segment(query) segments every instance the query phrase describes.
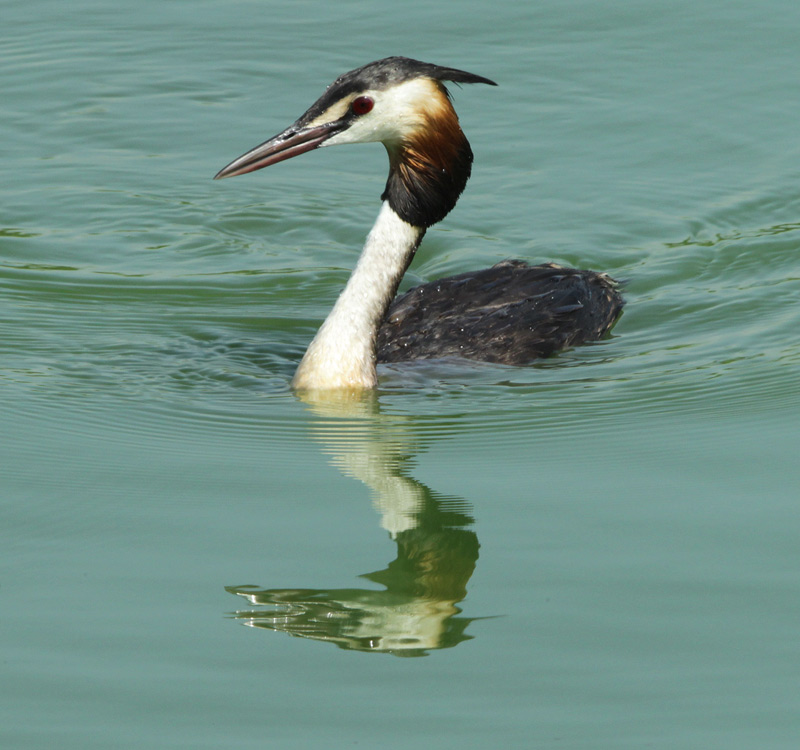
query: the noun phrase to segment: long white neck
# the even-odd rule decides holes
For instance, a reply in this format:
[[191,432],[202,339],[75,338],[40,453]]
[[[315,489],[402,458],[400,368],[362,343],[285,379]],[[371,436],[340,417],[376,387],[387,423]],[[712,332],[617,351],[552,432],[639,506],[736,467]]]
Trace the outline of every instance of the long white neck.
[[376,341],[378,329],[393,298],[404,273],[425,231],[402,220],[385,201],[368,237],[356,267],[334,307],[308,348],[292,381],[293,388],[300,389],[371,388],[377,386],[376,357]]

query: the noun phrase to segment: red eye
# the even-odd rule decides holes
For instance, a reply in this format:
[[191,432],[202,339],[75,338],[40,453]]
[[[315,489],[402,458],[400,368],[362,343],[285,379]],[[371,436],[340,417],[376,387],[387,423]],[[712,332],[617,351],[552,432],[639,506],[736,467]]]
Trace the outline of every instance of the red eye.
[[371,97],[365,96],[360,96],[353,100],[351,104],[351,111],[356,115],[364,115],[371,111],[374,105],[374,101]]

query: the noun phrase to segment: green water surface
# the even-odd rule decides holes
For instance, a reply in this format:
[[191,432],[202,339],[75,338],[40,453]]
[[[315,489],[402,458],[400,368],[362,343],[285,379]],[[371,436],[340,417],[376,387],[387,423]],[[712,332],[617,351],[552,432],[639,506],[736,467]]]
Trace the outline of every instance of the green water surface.
[[[6,0],[3,5],[0,219],[0,613],[0,744],[4,748],[486,748],[493,747],[765,750],[800,747],[800,429],[800,6],[787,0],[680,2],[395,3],[153,2]],[[236,180],[211,181],[222,165],[293,122],[340,72],[394,53],[461,68],[498,81],[500,87],[454,86],[455,104],[476,155],[472,181],[454,213],[428,233],[403,286],[515,257],[595,268],[625,281],[626,311],[610,338],[528,368],[433,363],[385,368],[377,394],[343,404],[300,401],[288,387],[294,367],[344,282],[377,210],[387,167],[380,145],[326,149]]]

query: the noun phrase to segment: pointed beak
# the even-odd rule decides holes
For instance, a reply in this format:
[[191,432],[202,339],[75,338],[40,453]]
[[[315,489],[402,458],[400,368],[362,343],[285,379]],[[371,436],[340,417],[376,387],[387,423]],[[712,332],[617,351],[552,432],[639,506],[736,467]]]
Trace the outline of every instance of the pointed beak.
[[213,179],[220,179],[245,174],[277,163],[314,149],[321,145],[332,136],[344,128],[342,121],[336,121],[309,127],[301,126],[298,121],[284,131],[237,158],[217,173]]

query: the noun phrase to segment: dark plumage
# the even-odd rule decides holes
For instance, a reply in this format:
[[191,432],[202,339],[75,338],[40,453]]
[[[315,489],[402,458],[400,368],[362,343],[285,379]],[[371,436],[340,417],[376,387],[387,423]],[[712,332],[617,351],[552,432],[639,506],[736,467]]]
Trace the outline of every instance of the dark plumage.
[[480,271],[466,273],[423,284],[396,298],[390,307],[379,330],[377,342],[378,363],[385,363],[416,359],[456,357],[508,364],[525,364],[565,348],[601,338],[607,333],[620,314],[624,303],[613,280],[603,273],[560,267],[554,264],[531,266],[519,260],[509,260]]

